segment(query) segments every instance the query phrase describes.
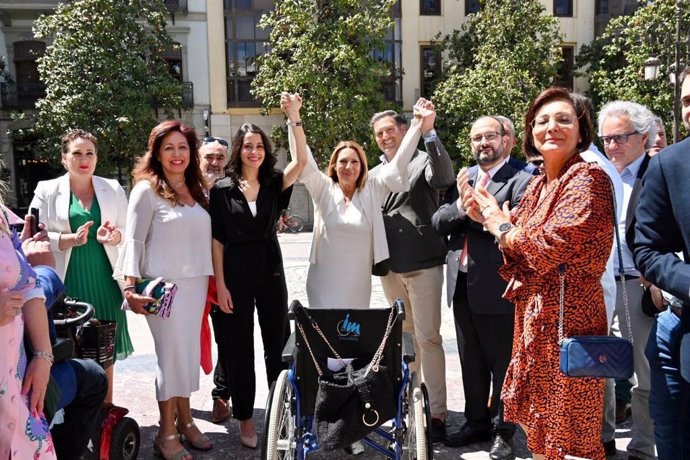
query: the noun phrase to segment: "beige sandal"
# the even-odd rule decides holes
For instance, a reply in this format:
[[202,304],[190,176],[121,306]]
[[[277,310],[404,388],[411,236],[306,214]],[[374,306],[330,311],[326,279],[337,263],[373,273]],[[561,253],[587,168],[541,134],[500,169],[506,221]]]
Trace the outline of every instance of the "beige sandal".
[[180,438],[180,433],[161,437],[156,437],[153,442],[153,452],[156,457],[162,458],[166,460],[181,460],[187,457],[191,458],[191,454],[183,447],[171,457],[166,457],[163,453],[161,447],[163,443],[174,440]]
[[201,432],[199,437],[196,441],[192,440],[189,436],[181,431],[187,429],[197,426],[193,420],[185,424],[177,424],[178,433],[182,442],[189,442],[192,448],[201,451],[206,451],[210,450],[213,446],[213,444],[207,436],[202,433]]

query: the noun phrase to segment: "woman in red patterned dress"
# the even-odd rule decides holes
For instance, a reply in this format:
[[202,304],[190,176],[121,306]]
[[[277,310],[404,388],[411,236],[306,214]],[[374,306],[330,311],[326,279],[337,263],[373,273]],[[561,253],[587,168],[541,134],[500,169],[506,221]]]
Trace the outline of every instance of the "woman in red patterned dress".
[[528,445],[535,459],[563,459],[566,455],[603,460],[605,456],[600,436],[603,401],[604,380],[597,378],[570,378],[559,371],[558,319],[559,313],[559,266],[565,266],[564,336],[583,335],[606,335],[607,327],[601,279],[612,245],[613,231],[611,183],[605,172],[597,165],[584,162],[578,154],[587,149],[593,138],[592,122],[587,109],[564,88],[549,88],[541,93],[531,104],[526,117],[523,151],[544,156],[545,173],[531,181],[519,207],[510,212],[506,205],[501,209],[491,195],[484,190],[474,191],[468,187],[463,195],[468,214],[496,237],[504,251],[505,261],[500,273],[510,281],[504,297],[514,302],[516,319],[512,358],[502,391],[506,419],[519,423],[527,433]]

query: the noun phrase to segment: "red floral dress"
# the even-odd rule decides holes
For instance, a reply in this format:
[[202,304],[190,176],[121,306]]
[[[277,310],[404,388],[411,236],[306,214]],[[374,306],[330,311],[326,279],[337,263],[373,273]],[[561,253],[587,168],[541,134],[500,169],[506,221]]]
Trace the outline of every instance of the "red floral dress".
[[[512,357],[502,391],[506,419],[528,427],[528,446],[532,452],[545,455],[546,459],[562,459],[567,455],[603,460],[605,456],[600,436],[603,405],[603,378],[569,378],[559,371],[558,320],[559,312],[559,287],[558,267],[565,263],[564,335],[607,335],[607,325],[601,278],[612,247],[613,231],[613,211],[611,182],[605,172],[597,165],[585,162],[576,154],[563,168],[558,178],[547,186],[545,175],[531,181],[518,208],[513,213],[513,223],[519,227],[512,250],[505,250],[506,263],[501,269],[501,274],[509,283],[504,297],[515,304],[515,328]],[[538,200],[545,186],[543,198]]]

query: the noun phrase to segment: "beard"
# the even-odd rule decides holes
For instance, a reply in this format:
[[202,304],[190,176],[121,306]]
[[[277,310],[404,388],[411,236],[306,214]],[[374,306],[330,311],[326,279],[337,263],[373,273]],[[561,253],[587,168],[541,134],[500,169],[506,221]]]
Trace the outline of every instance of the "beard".
[[473,150],[473,155],[478,164],[482,165],[490,164],[494,163],[503,158],[503,149],[502,144],[499,148],[495,148],[492,146],[488,148],[477,148]]

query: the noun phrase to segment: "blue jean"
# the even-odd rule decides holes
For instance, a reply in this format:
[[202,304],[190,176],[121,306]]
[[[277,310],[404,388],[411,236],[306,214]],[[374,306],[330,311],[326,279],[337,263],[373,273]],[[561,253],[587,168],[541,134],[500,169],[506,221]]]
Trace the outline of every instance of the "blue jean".
[[645,352],[650,365],[651,387],[649,404],[650,414],[654,422],[654,432],[658,456],[659,460],[690,460],[690,384],[680,376],[680,343],[681,321],[672,311],[668,310],[657,315],[656,321],[652,328]]

